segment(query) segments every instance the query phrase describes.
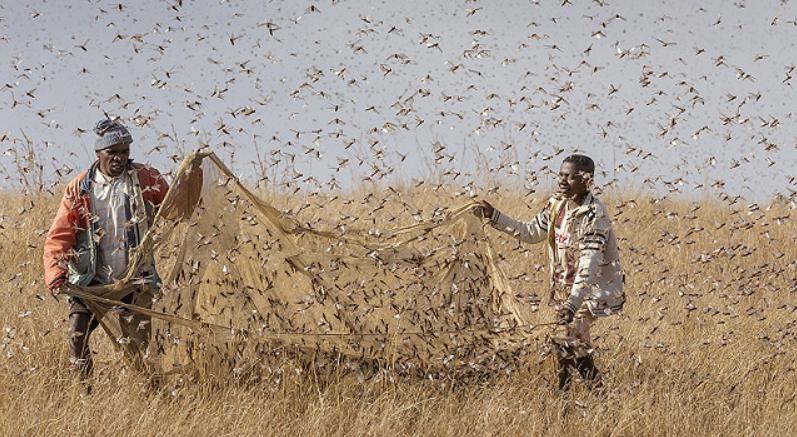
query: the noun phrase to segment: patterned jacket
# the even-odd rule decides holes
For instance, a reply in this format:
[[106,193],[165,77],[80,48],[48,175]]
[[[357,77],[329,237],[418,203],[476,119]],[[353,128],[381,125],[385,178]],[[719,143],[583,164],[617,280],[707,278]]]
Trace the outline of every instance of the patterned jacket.
[[[605,207],[599,200],[588,193],[582,204],[572,212],[571,230],[578,254],[575,278],[567,301],[562,303],[568,307],[575,313],[584,303],[593,316],[607,316],[620,311],[625,301],[624,287],[624,275],[620,265],[618,247],[612,224]],[[554,224],[565,199],[555,196],[551,197],[542,211],[531,222],[521,222],[495,209],[491,218],[491,223],[493,227],[516,237],[525,242],[536,243],[546,240],[549,261],[550,285],[553,291],[557,262],[565,262],[557,259],[554,235]]]
[[[51,289],[58,279],[66,279],[70,283],[81,286],[86,286],[94,279],[97,267],[98,253],[96,229],[90,197],[91,185],[98,167],[97,161],[89,169],[82,172],[67,185],[57,213],[45,240],[43,257],[46,285]],[[136,247],[152,222],[156,209],[163,201],[169,186],[156,169],[130,161],[127,170],[132,182],[133,194],[127,209],[129,226],[126,233],[126,246],[128,250]],[[151,278],[157,283],[157,276],[153,265],[146,267]]]

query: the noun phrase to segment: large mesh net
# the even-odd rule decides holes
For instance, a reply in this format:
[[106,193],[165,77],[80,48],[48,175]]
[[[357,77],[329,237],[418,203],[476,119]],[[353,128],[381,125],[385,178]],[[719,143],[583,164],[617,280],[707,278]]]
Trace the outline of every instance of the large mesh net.
[[[70,287],[67,292],[86,301],[133,366],[160,374],[191,372],[202,375],[249,371],[278,352],[309,360],[335,360],[339,363],[388,367],[398,372],[423,375],[464,373],[513,368],[526,353],[535,331],[515,297],[484,236],[484,223],[472,214],[475,203],[436,211],[432,219],[389,230],[359,229],[338,225],[325,230],[313,229],[282,213],[244,186],[211,151],[196,151],[183,161],[151,227],[138,247],[132,251],[127,276],[117,284],[84,288]],[[117,317],[102,317],[119,309],[151,318],[151,337],[146,351],[125,339]],[[119,299],[142,286],[137,278],[141,268],[153,259],[163,282],[151,306],[121,303]]]

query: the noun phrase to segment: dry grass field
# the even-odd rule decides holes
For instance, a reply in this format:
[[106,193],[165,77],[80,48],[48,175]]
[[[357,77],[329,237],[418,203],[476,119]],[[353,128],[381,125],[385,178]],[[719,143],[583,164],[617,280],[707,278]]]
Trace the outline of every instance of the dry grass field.
[[[93,393],[87,396],[66,367],[66,305],[51,298],[42,285],[41,253],[44,237],[57,203],[56,195],[27,196],[0,194],[0,435],[434,435],[685,435],[782,435],[797,427],[797,230],[795,212],[782,205],[681,201],[628,195],[604,195],[618,231],[627,281],[628,302],[622,315],[599,321],[593,333],[599,353],[597,362],[608,377],[605,398],[586,391],[580,383],[566,396],[554,392],[552,359],[529,361],[522,371],[469,383],[381,378],[362,380],[349,373],[321,376],[288,368],[282,378],[254,384],[231,383],[220,386],[199,382],[153,391],[144,379],[126,369],[103,332],[97,331],[92,340],[97,362]],[[523,245],[491,230],[495,248],[506,255],[504,267],[518,295],[544,294],[546,277],[543,247]],[[306,223],[321,215],[321,204],[328,221],[346,210],[340,200],[328,203],[316,197],[276,202],[284,211],[308,201],[312,204],[298,214]],[[541,204],[505,190],[490,198],[496,206],[519,217],[531,218]],[[419,204],[452,206],[462,203],[455,192],[407,191]],[[545,306],[538,312],[540,321],[553,320],[553,312]],[[351,197],[362,201],[365,191]],[[386,209],[399,213],[398,205]]]

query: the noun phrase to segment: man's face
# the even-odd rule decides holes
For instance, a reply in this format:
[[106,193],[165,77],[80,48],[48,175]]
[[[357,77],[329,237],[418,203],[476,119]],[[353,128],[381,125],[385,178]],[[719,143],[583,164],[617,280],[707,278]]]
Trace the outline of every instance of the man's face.
[[558,192],[562,194],[567,198],[575,199],[582,195],[588,191],[588,183],[591,179],[592,175],[584,171],[579,169],[577,165],[571,162],[564,162],[561,167],[558,177]]
[[112,177],[119,176],[125,170],[129,156],[129,144],[121,143],[96,152],[97,157],[99,161],[99,169],[106,175]]

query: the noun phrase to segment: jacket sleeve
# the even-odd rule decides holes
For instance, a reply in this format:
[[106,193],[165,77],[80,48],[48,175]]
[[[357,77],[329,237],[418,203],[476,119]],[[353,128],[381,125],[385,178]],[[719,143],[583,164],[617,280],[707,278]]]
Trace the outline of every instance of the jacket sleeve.
[[592,209],[587,212],[587,219],[584,225],[582,236],[578,243],[579,253],[580,253],[574,281],[569,298],[565,305],[574,313],[580,308],[585,299],[589,297],[590,291],[596,282],[596,278],[603,260],[607,242],[612,229],[610,220],[604,211]]
[[545,240],[547,236],[550,219],[550,203],[529,222],[522,222],[500,212],[498,209],[494,209],[490,222],[493,227],[510,235],[514,236],[522,241],[529,243],[537,243]]
[[76,243],[76,231],[77,213],[75,207],[76,198],[70,191],[70,186],[67,186],[59,206],[58,211],[48,232],[45,241],[43,258],[45,279],[45,283],[49,289],[57,279],[63,279],[67,278],[69,256]]

